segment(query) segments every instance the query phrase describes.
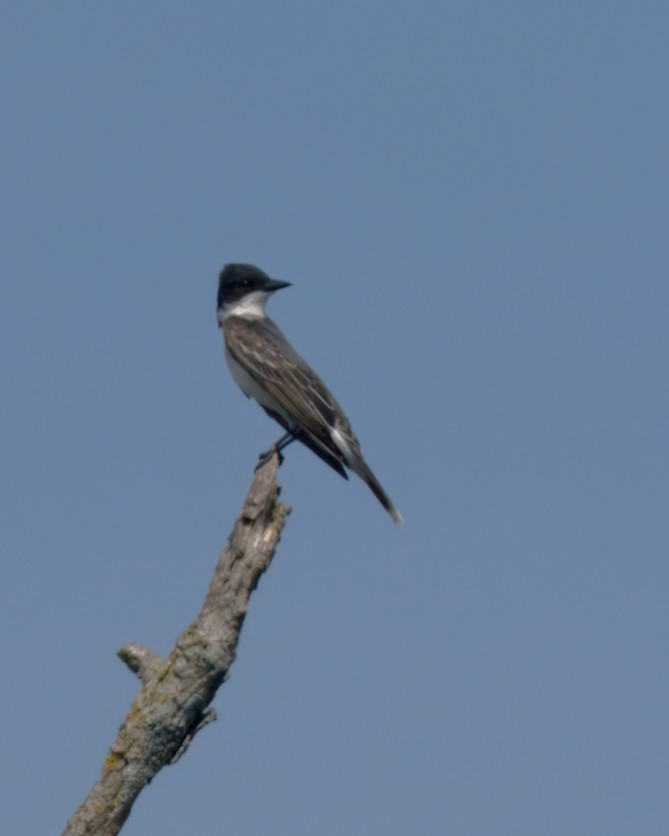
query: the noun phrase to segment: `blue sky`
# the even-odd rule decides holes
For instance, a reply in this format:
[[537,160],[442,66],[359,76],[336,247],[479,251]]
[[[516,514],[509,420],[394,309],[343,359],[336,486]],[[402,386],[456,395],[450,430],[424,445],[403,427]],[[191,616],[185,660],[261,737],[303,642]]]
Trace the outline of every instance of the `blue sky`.
[[231,677],[216,699],[220,722],[203,730],[186,756],[142,793],[123,834],[256,834],[527,836],[664,835],[669,814],[667,441],[668,395],[667,6],[661,3],[289,2],[5,4],[0,17],[0,311],[2,567],[0,573],[3,738],[0,831],[18,836],[58,832],[92,784],[138,685],[113,652],[131,639],[164,654],[200,607],[215,562],[248,487],[256,457],[281,431],[236,389],[225,367],[214,307],[217,272],[225,261],[249,261],[295,285],[272,299],[270,313],[347,409],[369,461],[407,520],[398,531],[362,483],[342,481],[306,449],[289,448],[280,475],[284,498],[293,508],[276,560],[254,596]]

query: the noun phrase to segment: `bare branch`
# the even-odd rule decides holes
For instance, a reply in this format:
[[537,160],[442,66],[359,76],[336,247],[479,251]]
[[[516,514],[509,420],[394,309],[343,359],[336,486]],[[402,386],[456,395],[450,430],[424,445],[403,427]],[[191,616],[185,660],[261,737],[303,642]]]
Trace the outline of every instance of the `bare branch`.
[[119,832],[140,792],[162,767],[176,761],[184,752],[197,732],[216,717],[209,706],[235,658],[237,644],[251,594],[271,562],[289,511],[278,499],[280,490],[275,481],[279,461],[275,454],[257,471],[241,512],[216,567],[202,610],[180,636],[164,661],[151,651],[134,644],[128,645],[118,652],[124,662],[140,677],[143,687],[134,701],[105,760],[100,778],[67,825],[63,836],[110,836]]
[[138,675],[143,684],[146,684],[162,664],[162,659],[149,649],[145,648],[133,643],[129,643],[120,649],[117,653],[119,657],[130,669],[134,673]]

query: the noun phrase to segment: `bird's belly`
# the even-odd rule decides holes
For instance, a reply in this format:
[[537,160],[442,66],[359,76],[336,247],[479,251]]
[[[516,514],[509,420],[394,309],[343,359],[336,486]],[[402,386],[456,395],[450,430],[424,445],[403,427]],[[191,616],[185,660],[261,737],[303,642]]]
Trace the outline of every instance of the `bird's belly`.
[[226,349],[225,354],[226,360],[232,376],[239,387],[246,396],[255,400],[263,407],[273,412],[282,416],[286,419],[288,426],[292,427],[294,422],[291,417],[267,391],[255,381],[237,361],[236,361]]

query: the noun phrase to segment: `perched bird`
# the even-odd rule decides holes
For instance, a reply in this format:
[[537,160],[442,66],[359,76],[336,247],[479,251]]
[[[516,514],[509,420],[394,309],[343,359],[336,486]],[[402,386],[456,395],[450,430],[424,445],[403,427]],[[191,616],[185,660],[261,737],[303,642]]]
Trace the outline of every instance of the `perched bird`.
[[246,396],[252,398],[287,431],[260,460],[280,451],[297,438],[347,480],[347,467],[365,481],[397,525],[403,522],[402,516],[363,458],[359,443],[343,410],[318,376],[291,346],[274,322],[266,315],[265,305],[272,292],[290,286],[290,282],[271,279],[265,272],[250,264],[227,264],[219,275],[217,306],[218,324],[223,330],[226,359],[233,378]]

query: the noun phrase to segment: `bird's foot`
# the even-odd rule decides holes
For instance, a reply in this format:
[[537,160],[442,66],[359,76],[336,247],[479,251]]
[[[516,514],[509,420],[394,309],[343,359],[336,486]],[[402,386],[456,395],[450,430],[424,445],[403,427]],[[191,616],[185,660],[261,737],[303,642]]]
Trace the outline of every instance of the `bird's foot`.
[[264,453],[260,454],[258,462],[254,470],[257,471],[262,468],[275,454],[278,458],[279,467],[283,462],[284,458],[282,454],[275,444],[268,450]]

